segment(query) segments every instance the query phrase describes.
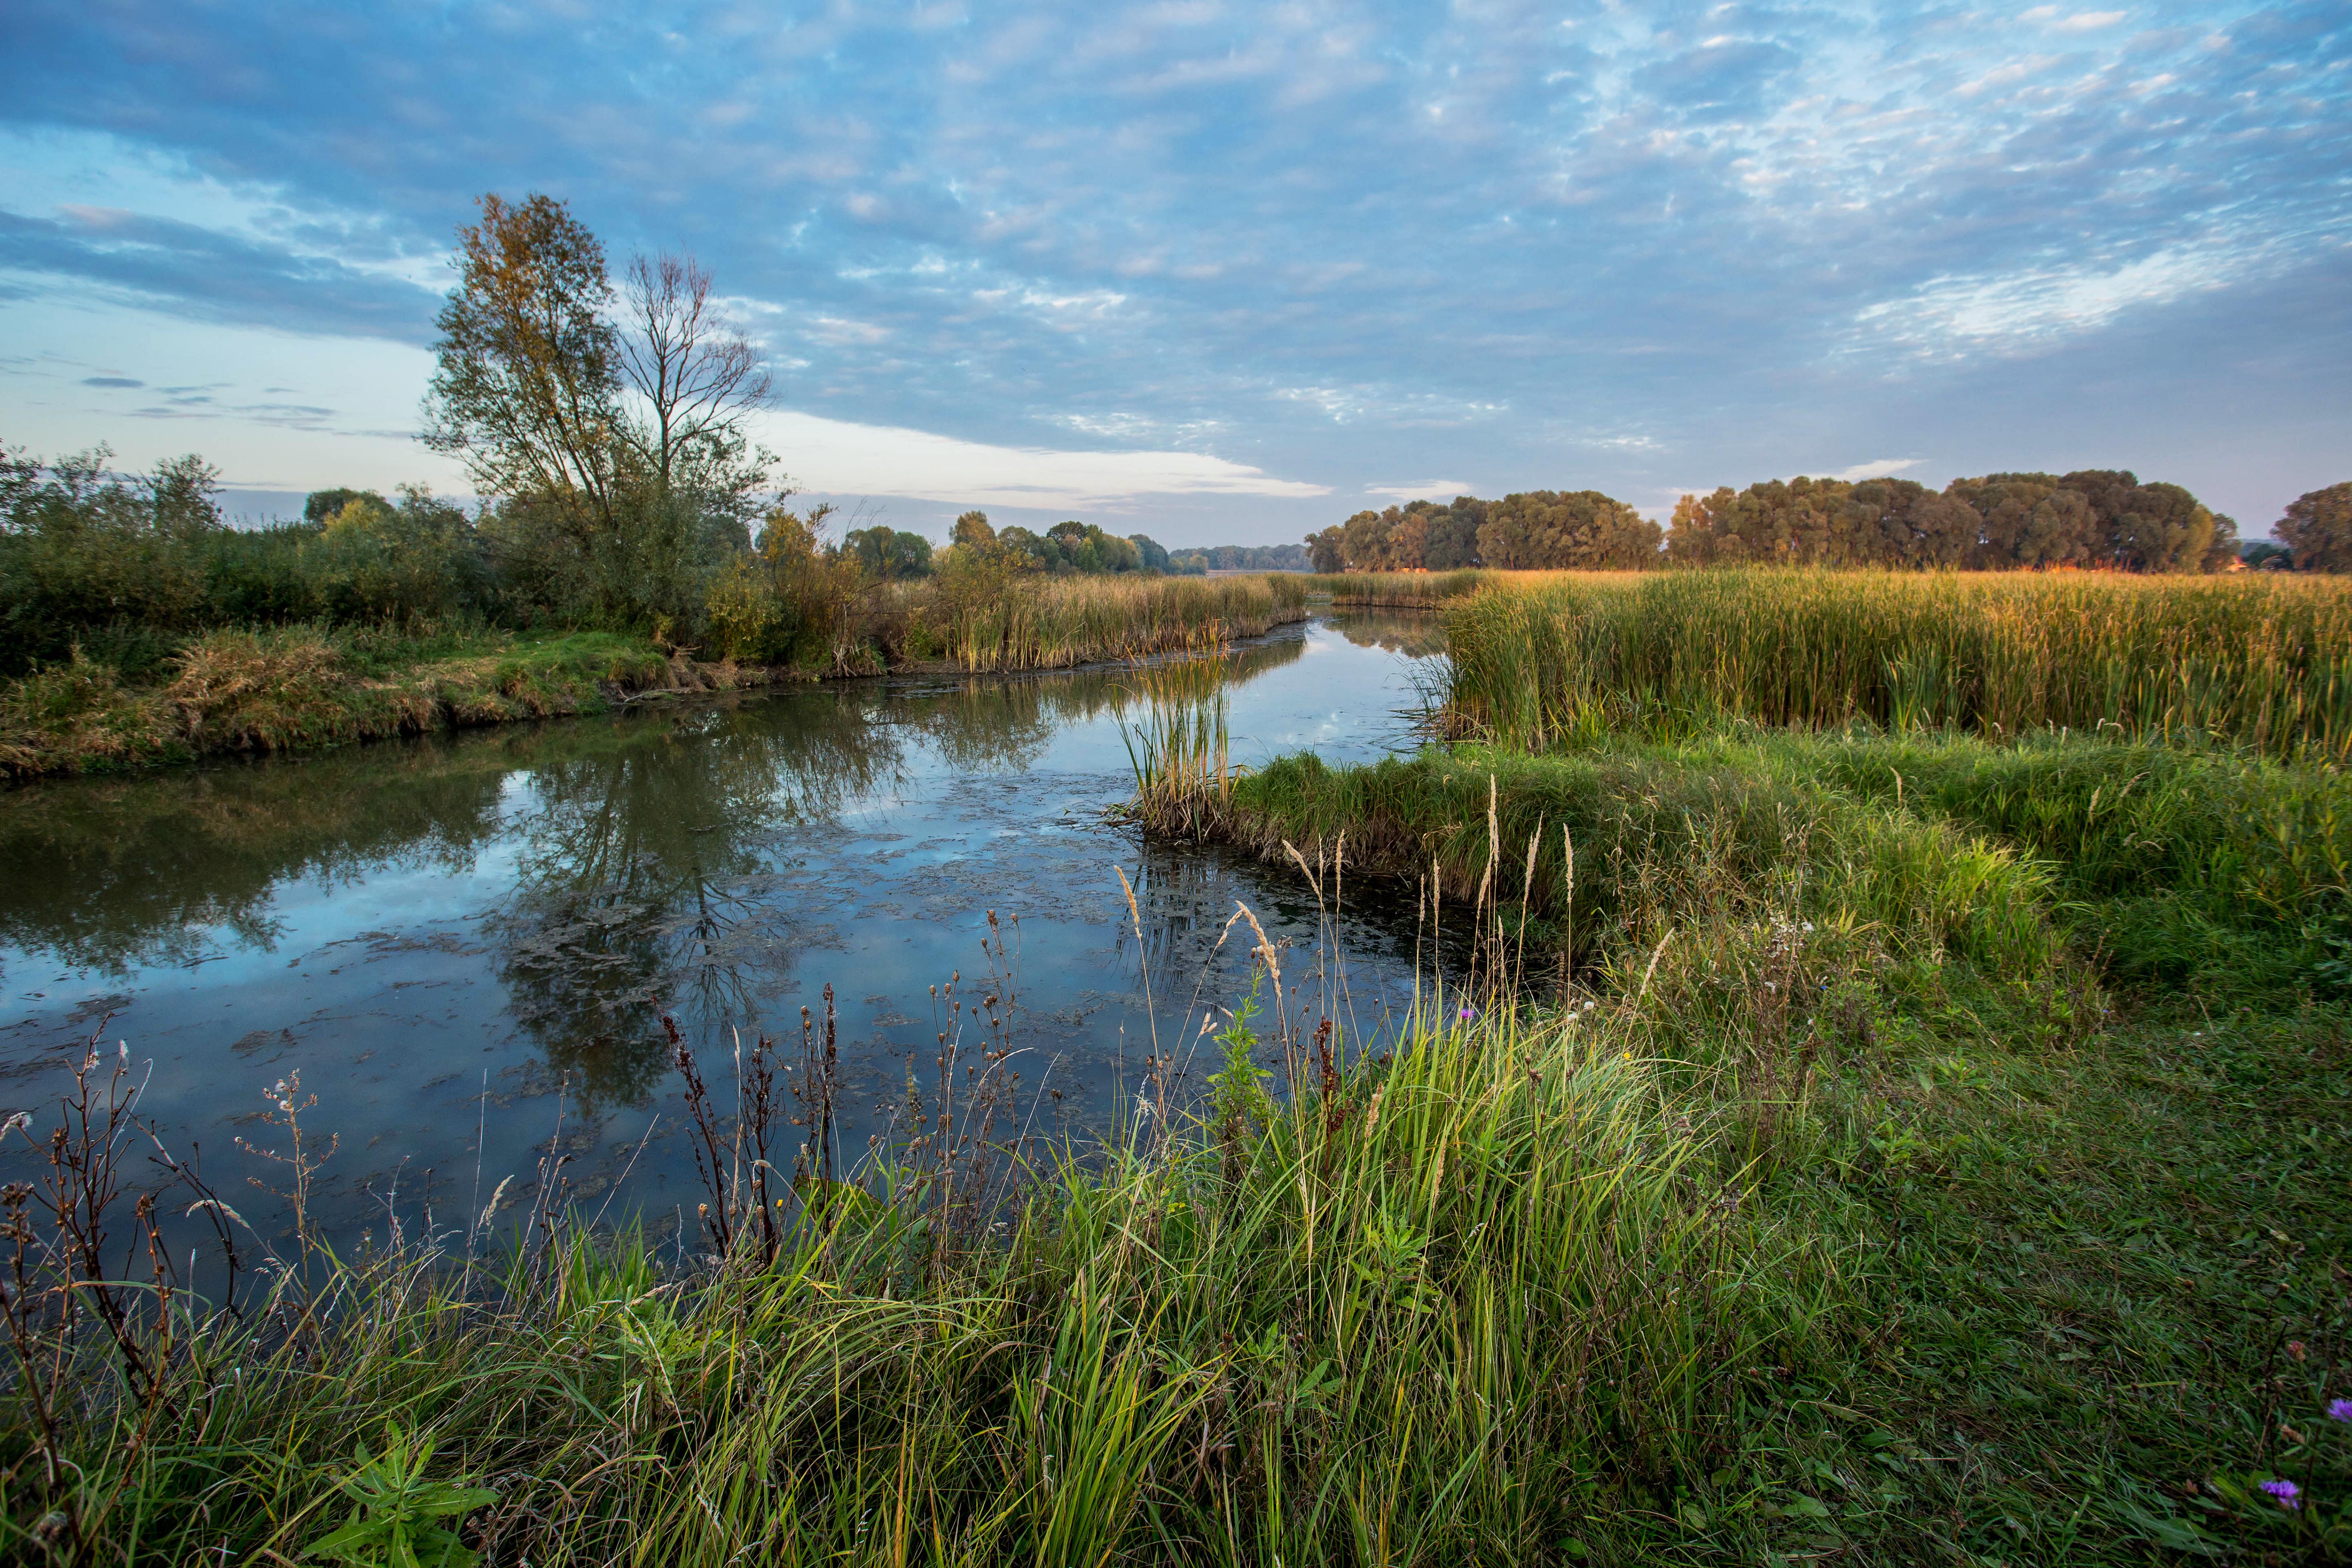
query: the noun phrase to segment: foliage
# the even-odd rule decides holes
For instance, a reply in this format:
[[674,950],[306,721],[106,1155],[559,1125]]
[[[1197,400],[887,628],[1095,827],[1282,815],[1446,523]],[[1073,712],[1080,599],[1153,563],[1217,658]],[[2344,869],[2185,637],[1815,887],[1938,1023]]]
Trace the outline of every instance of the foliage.
[[2352,573],[2352,480],[2307,492],[2290,504],[2273,531],[2291,556],[2294,568],[2301,572]]
[[711,574],[749,542],[747,523],[773,458],[751,447],[742,425],[769,385],[749,343],[717,321],[709,304],[710,277],[688,258],[637,258],[627,274],[625,331],[612,319],[613,289],[601,243],[562,203],[537,194],[513,205],[492,194],[480,198],[481,222],[459,228],[458,280],[438,317],[437,366],[426,402],[425,444],[463,459],[479,493],[516,510],[508,559],[532,567],[527,584],[541,600],[579,595],[568,613],[679,637],[696,633]]
[[1073,520],[1057,524],[1042,535],[1016,525],[996,531],[995,542],[1003,549],[1018,553],[1031,569],[1059,573],[1111,574],[1170,570],[1171,559],[1162,547],[1144,534],[1122,538],[1096,526]]
[[2236,553],[2235,524],[2209,511],[2179,485],[2141,483],[2128,471],[2085,471],[2065,475],[2003,474],[1955,480],[1940,494],[1907,479],[1880,479],[1855,481],[1802,477],[1682,498],[1667,537],[1667,558],[1675,564],[1811,564],[1838,566],[2009,568],[2097,565],[2135,572],[2217,572]]
[[356,1468],[340,1484],[353,1504],[348,1521],[310,1545],[304,1554],[373,1568],[467,1568],[480,1559],[456,1532],[438,1521],[460,1518],[499,1500],[496,1491],[428,1479],[425,1473],[436,1446],[431,1437],[414,1440],[396,1425],[390,1427],[383,1452],[371,1458],[363,1444],[355,1445]]
[[1223,545],[1171,552],[1169,570],[1189,574],[1205,574],[1211,571],[1232,572],[1301,572],[1310,569],[1310,555],[1306,546],[1295,545],[1249,546]]
[[841,547],[845,553],[854,558],[866,575],[876,580],[892,581],[928,575],[932,566],[932,551],[929,541],[919,535],[902,531],[894,531],[886,525],[851,531],[843,537]]

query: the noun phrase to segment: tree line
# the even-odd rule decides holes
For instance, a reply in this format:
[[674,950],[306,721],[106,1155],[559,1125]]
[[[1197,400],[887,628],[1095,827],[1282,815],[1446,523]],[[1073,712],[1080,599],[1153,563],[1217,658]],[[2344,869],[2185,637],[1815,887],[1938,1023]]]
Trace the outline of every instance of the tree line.
[[[1467,496],[1363,511],[1306,538],[1316,571],[1440,571],[1466,568],[1598,570],[1754,563],[1993,570],[2071,567],[2150,573],[2218,572],[2242,559],[2236,524],[2177,484],[2141,481],[2129,470],[2083,470],[2065,474],[2020,473],[1957,479],[1940,491],[1898,479],[1773,480],[1682,498],[1664,530],[1622,502],[1595,490],[1521,492],[1492,501]],[[2308,493],[2291,505],[2274,530],[2283,543],[2246,551],[2246,563],[2275,569],[2352,571],[2352,482]]]

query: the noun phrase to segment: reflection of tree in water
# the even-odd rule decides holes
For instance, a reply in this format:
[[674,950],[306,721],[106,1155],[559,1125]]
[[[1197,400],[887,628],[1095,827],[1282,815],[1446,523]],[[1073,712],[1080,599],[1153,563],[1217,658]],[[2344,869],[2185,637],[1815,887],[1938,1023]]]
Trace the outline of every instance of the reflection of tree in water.
[[731,1024],[757,1026],[761,994],[779,990],[805,936],[778,884],[791,865],[776,845],[779,831],[825,821],[852,801],[897,786],[903,758],[894,731],[874,721],[870,696],[834,691],[794,700],[683,713],[663,727],[632,727],[600,754],[573,757],[533,773],[531,804],[517,825],[524,844],[519,881],[486,928],[503,944],[502,967],[516,1016],[555,1068],[570,1071],[592,1102],[640,1102],[668,1068],[656,1016],[667,1007],[706,1042]]
[[1352,646],[1379,648],[1411,658],[1442,657],[1447,650],[1444,616],[1437,612],[1351,611],[1333,613],[1328,620]]
[[387,867],[465,870],[499,828],[500,784],[514,760],[502,748],[469,738],[351,748],[304,758],[282,758],[112,781],[55,781],[11,790],[0,818],[0,943],[54,955],[77,969],[120,975],[139,965],[193,961],[227,942],[269,950],[278,934],[268,907],[278,885],[303,879],[341,887]]

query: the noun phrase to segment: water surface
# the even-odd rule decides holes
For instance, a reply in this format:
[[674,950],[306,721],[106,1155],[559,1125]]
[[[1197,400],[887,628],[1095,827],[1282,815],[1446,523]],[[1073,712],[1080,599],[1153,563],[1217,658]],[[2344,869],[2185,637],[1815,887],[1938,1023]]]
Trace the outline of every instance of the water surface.
[[[560,1121],[574,1194],[663,1215],[697,1196],[662,1013],[730,1084],[736,1031],[799,1036],[801,1014],[833,986],[844,1069],[845,1142],[854,1149],[888,1121],[911,1068],[929,1074],[946,1015],[932,992],[960,973],[962,998],[1009,994],[1021,1118],[1036,1131],[1100,1132],[1130,1113],[1146,1055],[1195,1037],[1205,1006],[1232,1004],[1248,984],[1245,942],[1219,939],[1240,900],[1290,950],[1285,969],[1365,1036],[1412,995],[1414,930],[1387,904],[1344,910],[1325,927],[1303,880],[1200,847],[1156,845],[1104,816],[1132,789],[1120,716],[1131,713],[1131,673],[1095,670],[1023,678],[838,686],[195,768],[119,781],[51,781],[0,796],[0,1101],[37,1106],[93,1031],[126,1043],[147,1081],[144,1107],[270,1226],[273,1205],[242,1178],[272,1173],[235,1144],[277,1137],[258,1121],[263,1089],[299,1069],[316,1128],[340,1136],[323,1197],[337,1229],[365,1226],[397,1182],[404,1204],[429,1190],[458,1214],[509,1174],[517,1205]],[[1286,629],[1229,655],[1233,757],[1244,763],[1301,748],[1352,761],[1413,745],[1414,676],[1438,650],[1424,621],[1356,615]],[[1004,973],[982,954],[990,910],[1000,916]],[[1114,866],[1136,887],[1132,916]]]

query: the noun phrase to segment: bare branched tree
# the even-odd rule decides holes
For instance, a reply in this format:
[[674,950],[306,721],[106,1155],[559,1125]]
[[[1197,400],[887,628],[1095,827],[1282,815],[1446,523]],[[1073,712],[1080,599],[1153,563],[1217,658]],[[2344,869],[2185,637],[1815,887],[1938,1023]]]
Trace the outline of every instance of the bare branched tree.
[[635,258],[623,289],[627,326],[620,340],[620,363],[626,381],[648,406],[650,424],[632,436],[640,461],[662,493],[686,489],[733,490],[747,443],[742,422],[770,395],[771,383],[754,346],[719,315],[711,302],[712,276],[690,257]]

